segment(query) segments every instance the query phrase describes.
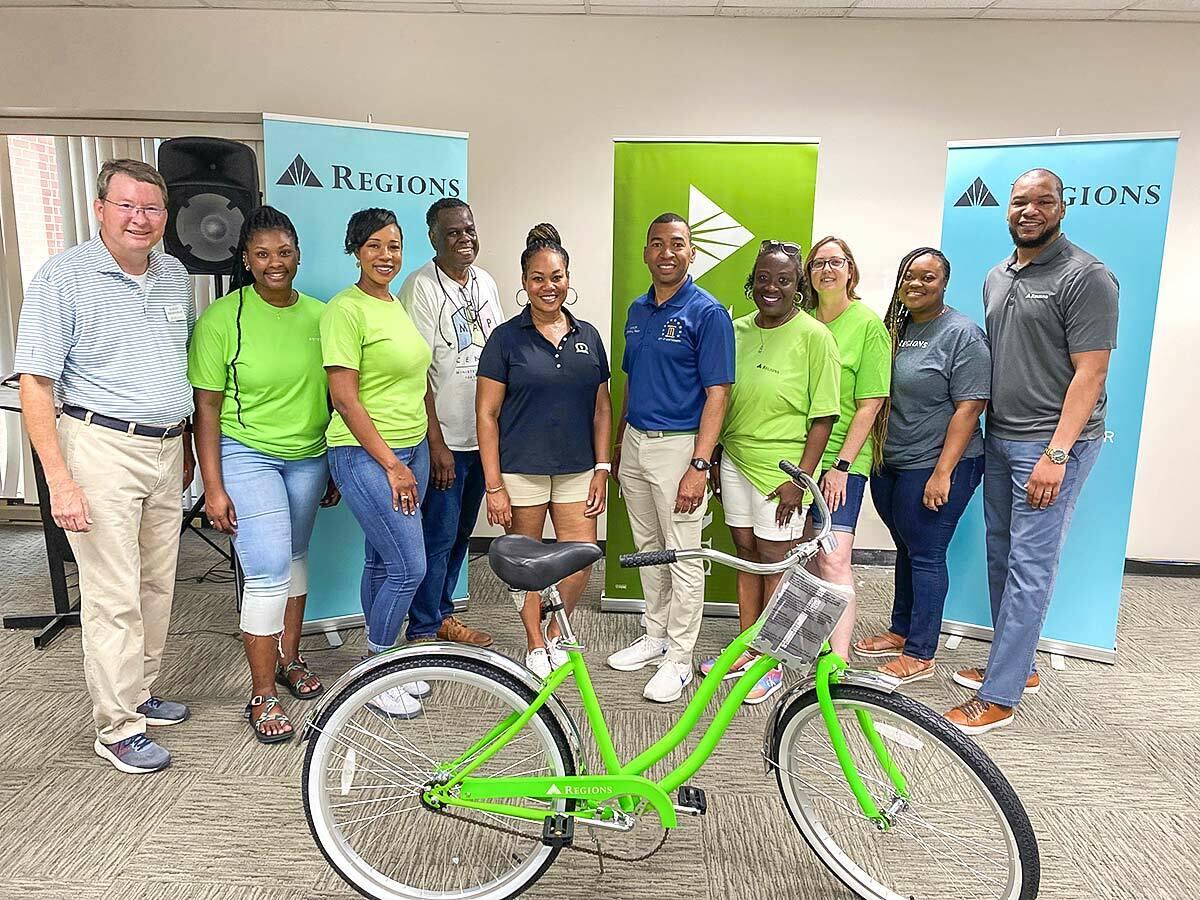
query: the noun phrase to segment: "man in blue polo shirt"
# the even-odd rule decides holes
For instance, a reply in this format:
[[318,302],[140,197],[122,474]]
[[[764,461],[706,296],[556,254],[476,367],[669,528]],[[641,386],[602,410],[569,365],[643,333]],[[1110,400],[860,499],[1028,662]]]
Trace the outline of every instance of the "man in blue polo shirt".
[[[663,213],[650,224],[643,258],[653,280],[649,290],[630,305],[625,328],[625,350],[621,367],[628,376],[613,468],[623,491],[635,545],[639,551],[692,548],[700,545],[708,471],[734,378],[734,339],[730,313],[713,297],[694,283],[687,271],[696,253],[686,221],[676,213]],[[611,668],[629,672],[651,665],[659,668],[642,693],[655,702],[674,702],[692,678],[691,654],[700,628],[703,605],[703,562],[693,560],[640,570],[646,605],[646,634],[607,659]]]

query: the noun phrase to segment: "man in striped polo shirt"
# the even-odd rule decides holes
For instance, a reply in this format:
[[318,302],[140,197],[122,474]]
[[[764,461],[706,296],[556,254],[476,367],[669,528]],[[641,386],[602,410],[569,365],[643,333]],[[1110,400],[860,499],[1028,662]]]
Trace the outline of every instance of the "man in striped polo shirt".
[[[24,423],[46,474],[54,521],[65,530],[79,567],[85,679],[93,702],[97,754],[125,773],[155,772],[170,764],[168,751],[145,736],[146,725],[174,725],[188,718],[187,706],[154,696],[150,689],[159,671],[172,603],[180,533],[182,487],[191,480],[193,461],[185,424],[194,407],[186,373],[186,349],[196,316],[189,274],[178,260],[154,249],[166,226],[166,185],[156,168],[132,159],[105,162],[99,173],[95,212],[100,235],[50,259],[34,277],[25,293],[16,349]],[[56,422],[56,399],[63,409]]]

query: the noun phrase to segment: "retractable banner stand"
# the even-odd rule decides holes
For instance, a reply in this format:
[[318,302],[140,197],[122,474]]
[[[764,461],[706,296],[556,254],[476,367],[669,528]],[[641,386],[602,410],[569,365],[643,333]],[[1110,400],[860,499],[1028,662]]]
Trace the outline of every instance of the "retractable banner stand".
[[[1012,182],[1030,168],[1045,167],[1062,176],[1067,210],[1062,229],[1069,239],[1104,262],[1117,277],[1120,287],[1118,339],[1107,378],[1108,405],[1103,448],[1081,494],[1063,555],[1055,592],[1039,649],[1106,662],[1115,662],[1117,621],[1150,354],[1178,136],[1172,133],[960,142],[949,145],[941,247],[953,264],[949,303],[983,324],[982,287],[987,271],[1014,250],[1005,219]],[[966,512],[950,549],[951,585],[942,629],[951,633],[990,640],[991,624],[981,490]]]
[[[737,317],[755,309],[744,290],[761,242],[767,238],[801,243],[806,253],[811,244],[818,147],[816,139],[782,138],[714,138],[616,139],[615,143],[612,331],[610,345],[614,415],[619,417],[626,378],[619,365],[624,351],[624,326],[628,306],[651,285],[643,254],[649,223],[662,212],[673,211],[687,218],[698,253],[690,271],[697,284],[711,293]],[[617,556],[635,550],[624,504],[617,489],[610,483],[608,503],[606,581],[602,608],[608,610],[639,609],[644,601],[638,570],[619,568]],[[706,562],[705,598],[708,612],[736,614],[736,574]],[[704,519],[703,545],[733,553],[733,545],[718,502],[710,499]]]
[[[263,119],[267,202],[289,215],[297,229],[301,247],[301,263],[296,282],[297,289],[325,301],[356,281],[359,273],[344,247],[346,225],[352,213],[371,206],[394,211],[404,235],[403,267],[392,286],[397,291],[406,276],[432,257],[424,216],[430,204],[442,197],[467,197],[467,134],[266,114]],[[309,593],[305,621],[329,627],[357,624],[362,618],[359,587],[364,555],[364,535],[345,502],[319,513],[310,548]],[[457,599],[467,598],[466,565],[459,576]]]

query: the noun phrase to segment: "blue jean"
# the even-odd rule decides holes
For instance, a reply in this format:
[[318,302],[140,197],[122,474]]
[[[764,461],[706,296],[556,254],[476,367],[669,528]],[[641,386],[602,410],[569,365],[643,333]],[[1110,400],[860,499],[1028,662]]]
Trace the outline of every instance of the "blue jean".
[[876,509],[891,535],[896,546],[893,607],[890,631],[906,638],[904,654],[922,660],[931,660],[935,657],[949,582],[946,560],[947,550],[959,521],[983,477],[984,456],[961,460],[952,472],[948,501],[936,512],[923,505],[924,488],[934,469],[896,470],[885,465],[870,478],[871,495]]
[[255,635],[273,635],[282,631],[287,597],[307,594],[307,553],[319,502],[327,489],[329,473],[325,455],[300,460],[282,460],[225,437],[221,439],[222,481],[236,513],[237,531],[232,541],[244,574],[241,614],[241,631]]
[[1036,648],[1053,593],[1062,550],[1080,491],[1099,454],[1103,440],[1077,441],[1070,452],[1057,502],[1042,511],[1027,504],[1026,484],[1046,445],[1042,442],[1004,440],[989,435],[986,439],[984,497],[989,586],[994,633],[980,698],[1004,706],[1015,706],[1020,700],[1027,680],[1033,669]]
[[454,613],[453,596],[461,568],[467,556],[471,536],[485,492],[484,474],[478,450],[454,450],[455,479],[450,488],[443,490],[432,488],[425,493],[422,504],[423,529],[427,562],[426,574],[412,600],[407,630],[407,639],[435,636],[443,621]]
[[[421,509],[410,515],[393,509],[391,489],[384,469],[360,446],[329,448],[330,471],[342,495],[365,534],[365,561],[360,583],[360,597],[366,625],[368,646],[371,652],[381,652],[395,645],[415,592],[426,573],[426,566]],[[416,446],[392,449],[397,459],[412,470],[420,498],[425,496],[429,475],[429,455],[426,440]]]

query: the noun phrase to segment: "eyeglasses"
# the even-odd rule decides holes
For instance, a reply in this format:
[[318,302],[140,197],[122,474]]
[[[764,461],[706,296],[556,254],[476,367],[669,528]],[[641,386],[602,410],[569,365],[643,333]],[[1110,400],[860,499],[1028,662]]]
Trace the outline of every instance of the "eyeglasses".
[[100,198],[102,202],[117,207],[123,214],[131,217],[140,212],[149,218],[156,219],[165,216],[167,211],[164,207],[158,206],[141,206],[126,202],[116,202],[110,201],[104,198]]
[[774,252],[781,251],[786,255],[796,257],[801,255],[802,248],[796,243],[771,240],[763,240],[760,246],[760,252]]
[[835,270],[840,270],[844,268],[848,260],[843,257],[831,257],[829,258],[813,260],[809,265],[813,271],[829,268]]

